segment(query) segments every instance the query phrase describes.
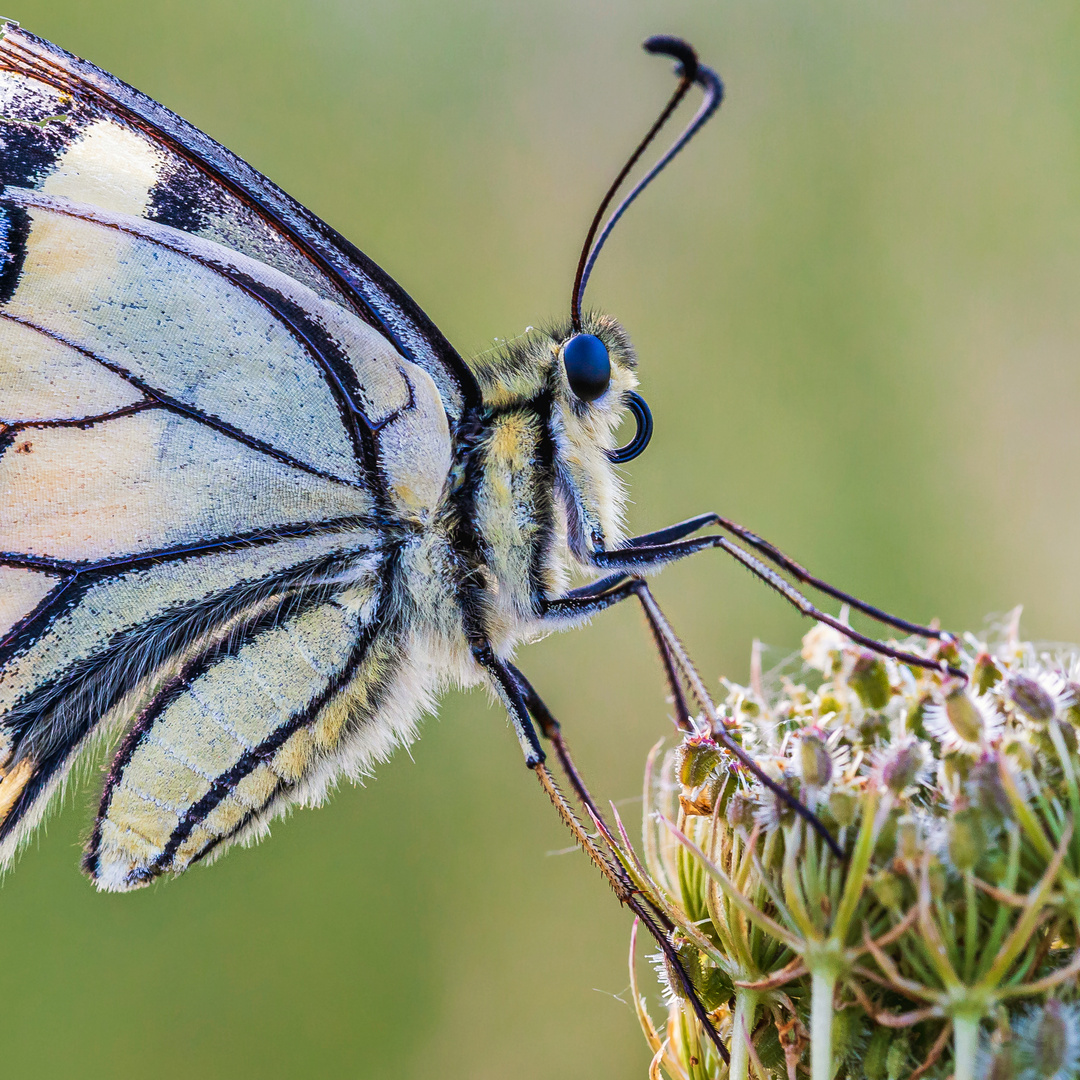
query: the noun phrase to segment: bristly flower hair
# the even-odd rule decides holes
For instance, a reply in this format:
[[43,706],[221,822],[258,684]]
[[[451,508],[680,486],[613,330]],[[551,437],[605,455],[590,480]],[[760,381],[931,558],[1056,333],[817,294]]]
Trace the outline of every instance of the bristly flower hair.
[[941,744],[943,751],[975,755],[980,753],[997,739],[1003,730],[1004,719],[993,697],[988,694],[971,694],[962,684],[946,690],[941,699],[928,703],[923,710],[923,722],[927,733]]
[[1052,999],[1043,1006],[1030,1009],[1015,1022],[1016,1048],[1020,1066],[1019,1080],[1076,1080],[1080,1073],[1080,1005]]
[[1037,722],[1047,722],[1061,715],[1075,703],[1074,691],[1064,678],[1054,672],[1037,671],[1030,673],[1017,672],[1009,675],[1004,681],[1003,692],[1005,699],[1028,718]]

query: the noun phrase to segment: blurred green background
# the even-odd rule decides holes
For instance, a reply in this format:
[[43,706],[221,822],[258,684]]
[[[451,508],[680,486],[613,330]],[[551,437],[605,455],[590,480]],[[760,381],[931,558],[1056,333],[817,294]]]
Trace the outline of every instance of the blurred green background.
[[[901,613],[963,629],[1022,601],[1030,636],[1080,640],[1080,63],[1080,9],[1070,0],[1038,3],[565,0],[296,0],[9,0],[8,15],[141,88],[223,141],[346,234],[395,275],[466,354],[565,312],[578,245],[599,193],[673,85],[667,65],[639,52],[648,33],[683,33],[724,76],[730,94],[720,116],[629,216],[600,262],[589,299],[619,315],[635,339],[658,429],[651,449],[631,467],[636,531],[713,507],[754,527],[830,579]],[[277,824],[273,841],[134,896],[96,896],[75,869],[95,785],[79,789],[0,889],[0,1031],[3,1074],[39,1077],[644,1077],[648,1059],[628,1002],[625,957],[629,919],[580,855],[551,855],[567,843],[498,711],[476,693],[449,697],[411,756],[401,753],[365,790],[343,789],[328,808]],[[562,718],[582,764],[604,798],[634,799],[647,747],[669,730],[662,684],[637,612],[629,606],[523,652],[520,661]],[[753,637],[791,649],[808,626],[730,562],[708,554],[663,574],[657,592],[707,675],[745,677]]]

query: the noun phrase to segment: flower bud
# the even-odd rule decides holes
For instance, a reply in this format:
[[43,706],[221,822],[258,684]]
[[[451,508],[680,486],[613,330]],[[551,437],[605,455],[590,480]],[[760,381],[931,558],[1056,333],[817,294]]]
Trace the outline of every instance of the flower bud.
[[1020,1080],[1022,1073],[1017,1058],[1015,1047],[1009,1043],[995,1049],[984,1057],[979,1075],[987,1080]]
[[870,881],[871,888],[879,902],[887,909],[894,910],[900,907],[903,899],[903,885],[899,877],[887,870],[882,870],[874,874]]
[[917,782],[925,768],[927,762],[926,753],[917,741],[909,739],[890,749],[883,761],[881,768],[881,778],[886,787],[896,796],[900,796],[904,790]]
[[970,767],[966,783],[966,791],[974,806],[995,818],[1001,819],[1012,816],[1011,805],[1001,781],[997,757],[993,755],[988,755]]
[[854,823],[858,806],[858,799],[856,795],[850,792],[837,790],[830,793],[828,805],[831,816],[839,827],[847,827]]
[[817,731],[810,729],[803,734],[796,745],[796,763],[800,777],[807,786],[813,788],[825,788],[830,782],[833,775],[833,760],[826,742]]
[[886,1065],[886,1061],[890,1046],[896,1035],[895,1031],[883,1026],[875,1026],[863,1058],[863,1070],[866,1080],[890,1080]]
[[1001,680],[1002,674],[991,656],[987,652],[982,652],[977,656],[972,676],[972,682],[977,693],[984,694]]
[[1052,998],[1041,1008],[1032,1009],[1016,1026],[1018,1055],[1023,1065],[1032,1075],[1049,1080],[1075,1076],[1080,1060],[1080,1008],[1075,1004],[1068,1004]]
[[833,692],[824,692],[819,697],[817,701],[817,713],[820,720],[831,714],[840,714],[843,710],[843,705]]
[[1074,724],[1080,725],[1080,683],[1074,682],[1068,682],[1066,688],[1069,695],[1070,701],[1067,711],[1068,718]]
[[708,736],[689,735],[677,749],[677,773],[680,783],[686,788],[696,788],[706,780],[720,759],[720,749],[716,742]]
[[1056,712],[1056,703],[1052,695],[1035,679],[1019,674],[1012,674],[1006,681],[1005,694],[1015,707],[1031,719],[1041,723],[1051,720]]
[[910,1051],[907,1039],[902,1038],[891,1041],[886,1057],[886,1073],[889,1080],[899,1080],[909,1074],[910,1067],[909,1063]]
[[905,815],[898,820],[897,827],[897,844],[896,853],[897,857],[908,862],[915,861],[922,853],[922,830],[918,819],[911,815]]
[[888,671],[884,660],[876,654],[868,651],[860,654],[856,659],[847,682],[855,691],[864,707],[877,710],[886,707],[891,696],[891,688]]
[[968,743],[978,743],[983,735],[984,724],[982,715],[969,694],[961,688],[947,695],[945,699],[945,710],[948,721],[960,739]]
[[958,871],[965,872],[974,868],[985,848],[986,837],[981,814],[975,807],[952,812],[949,818],[947,836],[949,859]]
[[925,696],[908,711],[904,723],[905,729],[910,733],[921,739],[928,738],[924,722],[924,716],[926,707],[932,699]]
[[737,791],[729,798],[726,808],[726,818],[728,823],[732,828],[748,830],[752,828],[754,823],[754,813],[755,807],[753,801],[743,793]]

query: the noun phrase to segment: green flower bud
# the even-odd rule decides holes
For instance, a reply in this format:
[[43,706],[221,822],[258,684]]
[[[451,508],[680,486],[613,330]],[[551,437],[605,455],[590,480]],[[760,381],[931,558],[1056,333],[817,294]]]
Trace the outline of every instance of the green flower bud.
[[883,1026],[878,1026],[874,1030],[867,1047],[863,1060],[863,1070],[867,1080],[889,1080],[886,1061],[890,1046],[895,1038],[895,1031]]
[[984,723],[983,717],[975,703],[964,689],[956,689],[945,697],[945,710],[949,723],[960,738],[969,743],[978,743],[983,735]]
[[883,713],[875,712],[867,712],[858,726],[859,739],[864,747],[869,748],[877,743],[888,739],[889,733],[889,726],[887,717]]
[[709,736],[691,735],[686,737],[677,750],[677,773],[680,783],[686,788],[696,788],[706,780],[720,759],[720,750],[718,744]]
[[855,691],[864,707],[875,710],[884,708],[890,699],[892,690],[886,665],[883,659],[876,654],[868,651],[860,654],[856,659],[847,681]]
[[831,714],[840,714],[843,710],[843,705],[833,692],[825,692],[819,697],[817,703],[817,713],[819,718],[823,718]]
[[800,777],[807,786],[813,788],[825,788],[830,782],[833,775],[833,762],[828,746],[819,733],[812,729],[805,732],[798,741],[796,749],[796,762]]
[[966,809],[955,811],[950,815],[947,832],[949,857],[955,868],[962,872],[973,869],[983,853],[986,845],[986,836],[981,813],[976,808],[970,807]]
[[940,760],[939,767],[939,786],[943,786],[948,792],[956,792],[963,789],[970,770],[971,760],[964,755],[955,753],[950,753]]
[[880,861],[889,861],[894,855],[896,850],[898,823],[901,815],[896,809],[886,816],[874,843],[874,858]]
[[1067,683],[1067,691],[1070,697],[1071,702],[1067,710],[1067,715],[1070,721],[1074,724],[1080,725],[1080,683],[1072,682]]
[[828,802],[829,811],[838,826],[845,827],[852,825],[855,821],[858,807],[858,799],[855,794],[845,791],[836,790],[830,794]]
[[886,1070],[887,1080],[899,1080],[910,1073],[909,1062],[910,1052],[907,1040],[902,1038],[898,1039],[894,1038],[891,1042],[886,1057]]
[[870,884],[875,896],[882,905],[891,911],[900,907],[903,899],[903,884],[898,876],[887,870],[881,870],[872,876]]
[[927,734],[924,723],[924,714],[925,708],[931,699],[924,696],[920,701],[909,710],[905,718],[905,727],[908,732],[921,739],[927,739]]
[[898,820],[897,827],[897,857],[911,863],[918,858],[922,851],[922,830],[918,819],[911,815],[905,815]]
[[726,817],[727,808],[731,797],[738,791],[738,782],[733,771],[726,769],[722,769],[714,774],[708,786],[707,793],[708,800],[715,809],[719,804],[719,813]]
[[989,654],[982,652],[977,656],[972,676],[972,681],[977,693],[983,694],[988,691],[1002,679],[1002,673]]

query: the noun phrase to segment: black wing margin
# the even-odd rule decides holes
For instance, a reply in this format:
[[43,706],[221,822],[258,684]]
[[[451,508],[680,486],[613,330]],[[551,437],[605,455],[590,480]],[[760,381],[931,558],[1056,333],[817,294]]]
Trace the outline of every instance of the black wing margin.
[[[22,124],[8,128],[21,145],[0,149],[0,181],[35,188],[56,156],[92,120],[106,118],[138,130],[162,155],[167,165],[146,213],[147,218],[228,244],[298,278],[328,298],[345,305],[383,333],[404,356],[428,372],[438,389],[453,429],[480,404],[480,393],[469,367],[421,309],[399,285],[351,243],[241,159],[171,111],[106,72],[11,23],[0,23],[0,67],[65,94],[63,112],[53,117],[26,117]],[[16,162],[20,171],[11,175],[11,162]]]

